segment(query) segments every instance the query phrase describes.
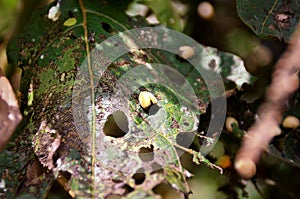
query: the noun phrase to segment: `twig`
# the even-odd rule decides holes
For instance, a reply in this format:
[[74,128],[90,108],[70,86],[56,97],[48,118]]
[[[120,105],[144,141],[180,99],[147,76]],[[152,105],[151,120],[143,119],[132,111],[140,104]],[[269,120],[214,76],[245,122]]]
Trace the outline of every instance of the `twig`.
[[245,178],[250,178],[254,176],[256,172],[256,165],[262,152],[267,148],[270,141],[277,135],[281,133],[279,126],[282,119],[282,113],[284,110],[286,102],[291,94],[295,92],[298,88],[299,84],[298,72],[300,68],[300,24],[298,24],[294,33],[289,42],[289,44],[286,50],[280,59],[276,63],[274,72],[272,77],[272,81],[266,93],[266,99],[258,111],[259,118],[249,130],[242,143],[242,145],[237,154],[234,165],[240,175]]

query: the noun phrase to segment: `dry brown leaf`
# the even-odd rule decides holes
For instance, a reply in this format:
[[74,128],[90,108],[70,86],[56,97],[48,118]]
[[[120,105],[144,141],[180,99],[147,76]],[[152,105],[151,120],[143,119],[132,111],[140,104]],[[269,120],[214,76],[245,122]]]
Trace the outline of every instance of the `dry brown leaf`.
[[39,161],[40,161],[42,165],[50,170],[54,168],[53,162],[53,157],[61,142],[61,135],[56,132],[56,130],[50,128],[45,121],[43,121],[38,131],[33,138],[34,147],[36,155],[39,157]]
[[34,185],[40,183],[40,177],[43,173],[43,168],[40,162],[35,158],[34,158],[32,163],[28,164],[27,168],[26,177],[27,178],[25,184],[27,186]]
[[0,73],[0,151],[2,151],[11,136],[18,125],[22,118],[22,116],[20,112],[18,102],[16,98],[12,88],[9,82],[6,77],[3,76],[1,72]]

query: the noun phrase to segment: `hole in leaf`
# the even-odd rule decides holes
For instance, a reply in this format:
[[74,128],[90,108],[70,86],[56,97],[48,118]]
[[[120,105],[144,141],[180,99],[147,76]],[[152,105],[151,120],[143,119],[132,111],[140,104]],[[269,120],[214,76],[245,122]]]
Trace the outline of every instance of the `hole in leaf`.
[[153,104],[147,108],[142,108],[145,113],[149,115],[155,115],[159,110],[160,108],[157,104]]
[[123,187],[125,191],[124,195],[125,195],[135,190],[133,189],[135,188],[133,188],[127,184],[126,183]]
[[61,185],[61,184],[58,183],[57,180],[55,180],[49,191],[48,196],[47,194],[47,198],[54,198],[58,196],[58,195],[62,198],[72,198],[69,194]]
[[70,180],[72,175],[72,174],[67,171],[60,171],[60,175],[65,176],[63,177],[67,180]]
[[[129,185],[125,183],[121,180],[117,179],[112,179],[112,181],[116,184],[114,185],[124,189],[124,193],[123,196],[133,191],[135,189],[133,188]],[[114,195],[110,195],[113,199],[114,197],[112,196],[115,196],[115,198],[119,198],[116,196],[120,196],[116,194],[112,194]]]
[[148,111],[149,116],[150,115],[154,115],[158,112],[160,108],[157,104],[152,104],[154,105],[151,105]]
[[[169,193],[168,194],[172,192],[176,192],[175,189],[173,189],[170,185],[165,183],[160,183],[162,184],[159,184],[152,189],[155,194],[162,195],[165,193]],[[178,195],[178,193],[175,194]]]
[[211,104],[209,104],[208,108],[207,108],[205,113],[201,114],[199,118],[199,121],[201,121],[198,126],[198,127],[197,131],[200,132],[204,131],[205,132],[207,131],[210,123],[211,115]]
[[109,33],[113,33],[114,31],[114,30],[111,25],[105,22],[101,22],[102,27],[105,31]]
[[68,11],[68,14],[69,18],[73,18],[74,16],[74,15],[72,11]]
[[113,178],[112,181],[115,183],[121,183],[123,181],[118,179]]
[[141,147],[139,151],[139,156],[142,161],[147,162],[152,161],[154,157],[153,149],[153,145],[151,145],[151,148]]
[[135,180],[135,184],[138,185],[142,184],[145,180],[146,176],[144,172],[143,174],[143,169],[140,169],[136,172],[138,173],[136,173],[131,177]]
[[113,114],[109,115],[103,129],[103,131],[105,134],[105,135],[117,138],[124,137],[129,130],[128,125],[128,121],[126,116],[123,111],[118,111],[120,110],[116,111]]
[[121,195],[113,194],[114,195],[110,195],[105,199],[120,199],[123,197]]

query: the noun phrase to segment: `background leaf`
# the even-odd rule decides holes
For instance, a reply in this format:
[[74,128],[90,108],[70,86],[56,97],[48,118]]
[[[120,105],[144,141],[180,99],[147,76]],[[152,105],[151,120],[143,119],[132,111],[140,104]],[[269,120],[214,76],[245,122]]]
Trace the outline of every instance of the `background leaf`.
[[241,19],[260,37],[264,38],[269,37],[274,37],[280,40],[288,41],[290,37],[294,30],[299,18],[299,10],[300,2],[297,0],[290,1],[284,0],[268,0],[264,1],[254,0],[237,0],[237,9]]

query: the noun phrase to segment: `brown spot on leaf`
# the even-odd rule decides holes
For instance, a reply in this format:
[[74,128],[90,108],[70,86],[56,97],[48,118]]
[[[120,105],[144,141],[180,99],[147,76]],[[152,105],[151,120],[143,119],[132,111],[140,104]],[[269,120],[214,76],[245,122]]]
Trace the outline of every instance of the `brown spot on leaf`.
[[284,28],[289,28],[291,25],[291,19],[294,18],[295,12],[291,7],[291,2],[286,0],[282,2],[282,4],[277,11],[275,15],[275,20],[277,23],[279,27]]
[[290,27],[289,15],[282,13],[280,14],[276,14],[275,17],[277,24],[278,22],[279,27],[283,28],[287,28]]
[[211,68],[213,70],[217,67],[216,62],[215,58],[214,60],[213,58],[209,63],[208,65],[210,69]]
[[172,125],[170,126],[172,129],[175,128],[179,128],[179,126],[178,121],[174,118],[172,118]]
[[267,27],[270,29],[274,31],[276,30],[276,27],[272,24],[271,24]]

